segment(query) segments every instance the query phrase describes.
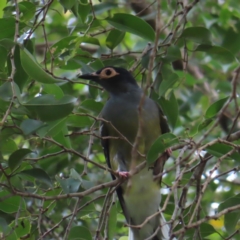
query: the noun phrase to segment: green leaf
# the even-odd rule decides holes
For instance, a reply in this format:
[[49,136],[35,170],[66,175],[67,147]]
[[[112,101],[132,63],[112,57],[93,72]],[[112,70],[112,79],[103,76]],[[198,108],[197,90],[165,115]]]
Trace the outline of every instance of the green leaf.
[[81,70],[82,74],[90,73],[94,71],[94,69],[91,69],[93,68],[88,65],[82,62],[81,65]]
[[185,237],[187,238],[185,239],[189,239],[187,240],[192,239],[194,238],[194,234],[196,230],[193,228],[188,229],[185,233],[184,236]]
[[84,54],[87,52],[77,50],[78,51],[75,56],[67,60],[67,62],[64,60],[63,59],[60,63],[59,61],[59,68],[66,70],[72,70],[81,68],[82,64],[84,63],[88,63],[88,62],[91,57],[88,52],[88,54]]
[[15,44],[12,40],[8,39],[4,39],[0,40],[0,45],[7,49],[9,51]]
[[163,79],[160,84],[159,91],[159,97],[161,97],[165,95],[168,90],[174,87],[174,84],[178,82],[179,78],[177,74],[172,71],[169,67],[164,65],[162,68],[161,72]]
[[56,135],[53,136],[53,139],[57,142],[61,144],[67,148],[72,148],[70,138],[67,136],[66,136],[69,132],[67,127],[65,123],[62,128],[62,131],[61,131]]
[[96,213],[95,204],[94,206],[95,202],[93,204],[93,202],[89,204],[85,205],[87,202],[93,200],[90,197],[86,196],[83,198],[82,198],[79,205],[80,205],[79,207],[85,206],[80,210],[82,211],[78,211],[77,216],[75,217],[83,219],[81,218],[84,216],[89,216],[89,214]]
[[211,43],[211,32],[207,29],[203,27],[191,27],[184,29],[184,30],[181,35],[180,38],[182,38],[198,43],[203,43],[207,44]]
[[83,116],[71,115],[67,117],[67,122],[68,126],[76,127],[81,128],[85,127],[89,127],[91,126],[93,122],[89,117],[85,116]]
[[144,53],[144,55],[141,59],[141,63],[144,68],[148,69],[149,62],[151,54],[152,51],[150,50],[149,49],[145,55]]
[[209,123],[210,125],[213,121],[213,118],[207,118],[209,119],[205,119],[198,127],[198,131],[200,131],[204,129],[208,126],[209,126]]
[[[221,157],[226,154],[233,149],[231,146],[221,143],[217,143],[213,145],[206,148],[207,152],[208,152],[212,155],[217,157]],[[233,159],[239,162],[240,156],[240,154],[238,152],[234,152],[229,158]]]
[[240,39],[240,33],[239,35],[240,29],[240,20],[238,19],[239,20],[234,23],[234,27],[229,27],[224,34],[223,36],[222,34],[223,39],[222,46],[230,51],[235,55],[237,55],[240,49],[240,43],[239,45]]
[[178,143],[179,142],[177,137],[174,134],[170,133],[166,133],[162,135],[153,143],[153,144],[147,154],[147,161],[149,165],[156,161],[161,154],[164,153],[165,150]]
[[194,50],[196,51],[205,52],[210,55],[213,59],[217,59],[217,60],[222,62],[225,63],[231,63],[236,61],[235,57],[234,56],[230,51],[225,48],[219,46],[215,46],[203,44],[204,45],[200,45]]
[[79,180],[81,182],[81,186],[82,188],[87,190],[88,189],[92,188],[94,185],[94,183],[89,181],[85,180],[82,179],[80,174],[74,169],[72,169],[74,168],[70,169],[70,176],[72,179]]
[[71,113],[74,107],[74,103],[75,103],[77,99],[70,96],[65,96],[60,99],[61,100],[57,100],[51,95],[42,95],[44,96],[37,97],[33,99],[24,105],[27,109],[33,113],[38,116],[41,121],[54,121],[65,117]]
[[222,211],[230,207],[233,207],[240,204],[240,194],[238,194],[225,200],[224,202],[220,203],[219,207],[218,208],[218,212]]
[[83,101],[80,106],[82,106],[80,107],[91,111],[92,111],[96,113],[98,113],[102,110],[103,106],[104,105],[100,102],[96,102],[96,101],[92,99],[88,99],[84,101]]
[[72,70],[79,69],[81,67],[79,59],[79,57],[74,57],[72,58],[67,60],[67,62],[63,60],[61,62],[60,61],[58,65],[60,69],[67,70]]
[[[236,211],[229,213],[225,214],[224,223],[226,230],[230,233],[236,230],[236,226],[239,220],[240,214],[240,213],[237,209]],[[239,205],[240,201],[240,194],[238,194],[234,196],[229,198],[223,202],[219,205],[218,210],[219,212],[228,208],[233,207],[237,205]]]
[[82,43],[86,43],[100,46],[99,40],[96,38],[84,36],[85,37],[81,37],[77,38],[77,42]]
[[0,191],[0,198],[1,200],[0,209],[2,212],[11,214],[16,212],[23,207],[21,203],[23,201],[20,196],[11,196],[13,195],[9,192],[4,190],[5,191]]
[[70,171],[70,177],[77,180],[82,181],[82,179],[80,175],[79,174],[75,169],[71,168]]
[[[167,52],[166,57],[165,55],[162,59],[165,61],[172,62],[177,60],[182,59],[181,53],[179,47],[175,46],[171,46],[167,48]],[[161,47],[160,50],[161,51],[162,51]]]
[[1,46],[1,42],[0,45],[0,57],[1,55],[0,62],[0,71],[5,71],[5,66],[7,61],[7,57],[8,53],[5,47]]
[[58,85],[54,84],[43,84],[44,93],[45,91],[47,94],[51,94],[52,95],[57,99],[61,99],[64,95],[64,94],[62,90]]
[[66,118],[64,118],[54,121],[48,122],[41,128],[37,131],[37,134],[42,138],[46,136],[50,136],[53,137],[60,133],[61,132],[66,124]]
[[27,135],[28,135],[36,131],[44,125],[44,123],[38,120],[31,119],[27,119],[25,120],[21,123],[20,127],[26,136]]
[[32,177],[46,184],[51,187],[52,187],[52,182],[50,178],[47,173],[43,170],[39,168],[31,168],[33,169],[28,169],[20,172],[17,174],[24,174]]
[[17,105],[17,106],[12,108],[11,113],[22,117],[30,114],[30,113],[25,107],[21,105]]
[[106,41],[106,45],[109,49],[113,50],[123,39],[125,35],[125,32],[117,30],[118,29],[115,29],[111,30],[107,37]]
[[[57,204],[56,201],[52,200],[45,200],[43,206],[44,209],[47,209],[47,212],[45,212],[46,215],[50,217],[51,215],[52,217],[52,210],[53,212]],[[48,190],[45,194],[44,196],[56,196],[61,194],[61,190],[60,188],[56,189],[52,188],[53,189],[48,189]]]
[[22,90],[29,77],[27,73],[25,71],[22,66],[20,58],[20,49],[19,45],[17,45],[15,46],[14,57],[14,61],[16,69],[16,71],[14,75],[14,81],[19,87]]
[[154,42],[155,37],[155,33],[151,26],[145,21],[138,17],[130,14],[124,13],[116,13],[112,18],[108,18],[105,20],[109,21],[107,22],[117,29],[124,32],[129,32],[147,40],[150,41]]
[[1,131],[0,138],[0,142],[1,142],[9,138],[13,135],[17,133],[16,132],[13,128],[3,128]]
[[60,4],[64,7],[65,10],[70,10],[74,5],[76,1],[77,0],[59,0]]
[[69,45],[76,44],[76,41],[77,37],[75,36],[67,36],[69,37],[65,37],[60,40],[51,46],[51,51],[53,55],[54,56],[56,57],[57,56],[64,51],[66,51],[69,47]]
[[97,71],[102,68],[104,67],[104,65],[102,61],[100,59],[96,59],[96,60],[90,63],[89,65],[93,70]]
[[94,185],[94,182],[89,181],[82,179],[82,183],[81,187],[86,190],[91,188],[94,187],[95,183]]
[[108,222],[108,239],[114,239],[115,234],[116,234],[117,218],[117,204],[115,204],[117,203],[113,204],[110,210]]
[[238,210],[237,212],[233,212],[227,213],[224,215],[224,225],[228,233],[233,233],[238,227],[237,225],[239,221],[240,217],[240,213]]
[[228,97],[221,99],[213,103],[207,110],[205,114],[205,118],[211,118],[216,116],[227,101],[230,98]]
[[82,181],[81,180],[81,179],[74,178],[70,177],[70,178],[63,179],[57,176],[56,175],[56,180],[58,181],[62,188],[64,192],[64,193],[68,194],[69,193],[73,193],[78,191],[80,186],[81,186]]
[[114,9],[119,9],[119,4],[112,1],[108,1],[102,2],[104,1],[99,1],[98,0],[99,4],[94,4],[93,6],[93,10],[95,13],[95,15],[100,15],[100,14],[108,12],[110,10],[112,11]]
[[72,227],[69,233],[68,240],[92,240],[92,237],[90,232],[86,227],[80,226],[75,226],[73,227]]
[[18,167],[18,165],[19,167],[22,161],[26,156],[27,155],[32,152],[30,149],[21,148],[23,149],[19,149],[11,154],[9,158],[8,163],[9,166],[12,171]]
[[208,236],[212,234],[217,232],[212,225],[211,225],[207,223],[203,223],[200,225],[200,229],[201,237],[203,238]]
[[30,234],[31,227],[31,223],[29,218],[27,217],[20,217],[22,218],[18,218],[11,222],[11,224],[9,226],[12,228],[10,229],[14,229],[14,233],[17,237],[17,239],[20,239],[25,236],[29,234]]
[[87,2],[89,1],[83,1],[83,0],[79,2],[78,5],[78,13],[83,23],[84,22],[85,22],[89,13],[91,9],[91,7],[90,3]]
[[8,225],[5,219],[1,217],[0,218],[0,232],[3,232],[1,233],[6,234],[9,229]]
[[162,97],[157,101],[160,105],[164,113],[167,117],[167,120],[172,127],[173,128],[174,128],[177,122],[179,113],[178,104],[177,100],[173,92],[171,92],[169,98],[169,99]]
[[[7,3],[8,2],[2,1],[0,1],[0,18],[2,18],[4,13],[3,9],[6,7]],[[1,224],[0,223],[0,225],[1,225]]]
[[104,60],[103,61],[104,66],[115,66],[122,67],[127,69],[128,67],[128,62],[126,60],[118,58],[113,58]]
[[186,84],[186,85],[190,86],[194,86],[197,82],[196,78],[191,75],[191,74],[181,71],[175,71],[175,72],[178,76],[180,78],[179,80],[181,83],[181,80],[184,80]]
[[[6,38],[13,39],[15,32],[15,25],[16,21],[15,18],[11,17],[7,17],[9,18],[0,18],[0,39],[4,39]],[[20,22],[19,24],[19,28],[20,30],[27,25],[24,25],[26,24]]]
[[57,79],[55,78],[51,75],[46,72],[34,58],[32,54],[25,48],[20,48],[20,54],[21,64],[26,73],[33,79],[39,82],[49,84],[60,82],[64,82],[63,80]]
[[1,95],[0,98],[0,110],[2,113],[6,112],[9,106],[9,103],[8,102],[1,99]]
[[30,2],[24,1],[19,3],[20,17],[21,21],[25,22],[30,20],[34,17],[36,9],[36,5]]
[[93,5],[93,9],[96,15],[97,15],[108,12],[109,10],[113,10],[115,8],[119,8],[119,4],[117,3],[112,2],[114,1],[110,1],[108,2],[102,2],[99,4],[95,4]]
[[14,140],[10,139],[3,139],[5,140],[1,140],[0,149],[2,154],[10,154],[17,150],[18,148]]
[[18,85],[13,82],[11,85],[11,82],[7,82],[3,83],[0,87],[0,98],[5,101],[11,101],[13,94],[12,84],[13,84],[14,90],[15,93],[19,100],[20,98],[20,91]]

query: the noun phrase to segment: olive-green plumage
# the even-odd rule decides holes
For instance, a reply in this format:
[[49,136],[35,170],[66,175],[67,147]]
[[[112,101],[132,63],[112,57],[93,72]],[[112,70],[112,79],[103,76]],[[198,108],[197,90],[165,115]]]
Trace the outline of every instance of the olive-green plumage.
[[[132,146],[125,140],[121,138],[122,135],[128,139],[128,141],[134,144],[138,130],[139,124],[139,113],[138,109],[143,93],[142,89],[138,86],[135,80],[129,72],[123,68],[111,67],[106,67],[96,72],[89,74],[81,75],[80,78],[92,80],[99,84],[109,92],[110,96],[102,111],[102,118],[108,121],[121,133],[121,135],[108,123],[104,122],[101,123],[101,136],[113,136],[118,138],[102,140],[102,145],[104,149],[104,153],[108,164],[113,170],[118,171],[120,176],[127,176],[121,173],[129,172],[135,166],[144,161],[144,158],[138,156],[133,163],[132,150]],[[138,225],[143,223],[145,219],[158,211],[161,199],[160,194],[160,182],[153,180],[154,175],[159,174],[162,170],[164,163],[168,156],[167,153],[165,158],[157,159],[152,168],[146,167],[141,171],[133,176],[122,184],[117,190],[118,197],[124,214],[129,225]],[[141,107],[142,131],[138,149],[141,153],[146,154],[154,142],[160,135],[169,131],[166,120],[157,104],[151,99],[147,97]],[[152,239],[157,240],[164,239],[168,239],[169,229],[165,222],[162,213],[149,221],[141,229],[131,228],[129,236],[129,240],[143,240],[153,235]]]

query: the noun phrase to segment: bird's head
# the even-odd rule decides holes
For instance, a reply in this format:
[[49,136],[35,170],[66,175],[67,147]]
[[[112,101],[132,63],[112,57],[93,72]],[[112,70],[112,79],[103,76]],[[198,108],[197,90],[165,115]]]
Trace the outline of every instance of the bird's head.
[[123,68],[107,66],[95,72],[87,74],[81,75],[79,75],[79,78],[90,80],[95,82],[99,84],[110,93],[112,94],[116,94],[124,92],[127,92],[132,90],[138,88],[138,86],[135,80],[131,74],[130,72]]

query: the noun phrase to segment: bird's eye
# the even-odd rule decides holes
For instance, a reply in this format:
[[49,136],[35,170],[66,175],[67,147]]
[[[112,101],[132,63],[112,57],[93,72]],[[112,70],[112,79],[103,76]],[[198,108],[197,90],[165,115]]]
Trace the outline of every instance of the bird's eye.
[[107,69],[105,72],[106,75],[109,76],[113,73],[112,72],[110,69]]
[[116,76],[117,75],[118,75],[120,74],[116,72],[114,68],[109,67],[107,68],[106,68],[102,70],[101,71],[99,75],[99,78],[102,79],[110,79]]

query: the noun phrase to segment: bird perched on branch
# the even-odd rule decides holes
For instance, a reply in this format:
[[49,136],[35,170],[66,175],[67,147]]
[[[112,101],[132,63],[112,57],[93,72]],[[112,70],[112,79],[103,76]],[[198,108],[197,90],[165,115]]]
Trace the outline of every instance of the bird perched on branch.
[[[110,98],[106,103],[102,111],[102,118],[106,120],[101,123],[101,137],[111,136],[116,138],[107,138],[102,139],[102,144],[106,160],[109,167],[117,172],[120,178],[127,178],[122,185],[117,188],[117,194],[125,217],[127,222],[130,226],[129,240],[142,240],[147,239],[160,240],[169,239],[169,227],[166,223],[162,213],[159,211],[159,207],[161,199],[160,192],[160,186],[161,178],[154,180],[154,176],[160,174],[163,170],[163,166],[169,154],[165,153],[155,161],[152,167],[146,166],[137,173],[132,175],[131,174],[135,167],[145,161],[143,155],[147,153],[154,142],[160,135],[169,131],[168,125],[161,110],[155,102],[146,96],[143,97],[143,91],[138,85],[132,75],[126,69],[115,67],[105,67],[96,72],[79,76],[80,78],[90,80],[99,84],[110,94]],[[147,223],[143,222],[148,218]],[[111,175],[115,179],[115,175]],[[140,225],[140,227],[134,227]]]

